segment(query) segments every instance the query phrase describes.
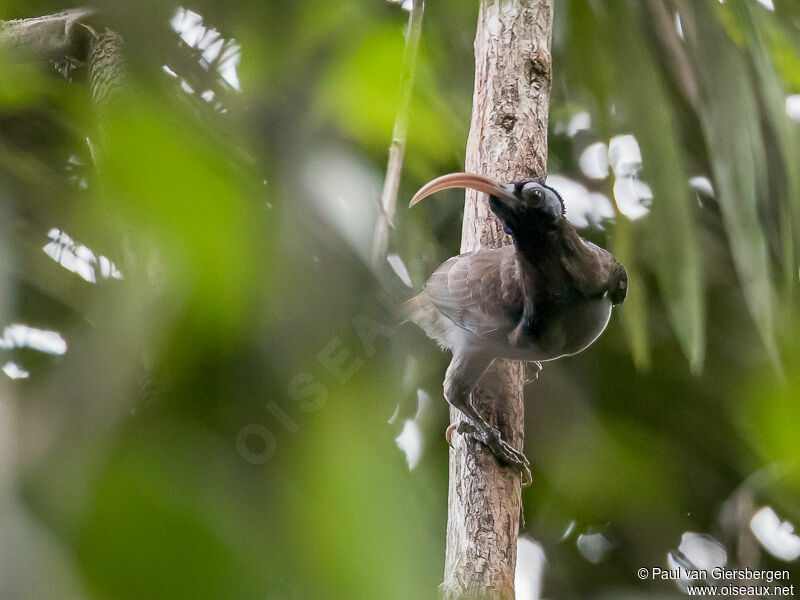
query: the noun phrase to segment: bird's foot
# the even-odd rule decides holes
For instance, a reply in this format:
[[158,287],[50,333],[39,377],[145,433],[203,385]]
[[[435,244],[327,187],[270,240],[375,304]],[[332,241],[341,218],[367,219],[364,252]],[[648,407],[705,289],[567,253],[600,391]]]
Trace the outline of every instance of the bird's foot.
[[540,371],[542,370],[542,364],[537,361],[531,361],[526,363],[524,368],[525,372],[525,377],[523,385],[526,385],[533,382],[538,379]]
[[468,434],[487,446],[499,461],[519,469],[522,476],[521,487],[528,487],[532,482],[532,477],[529,460],[523,453],[517,450],[504,440],[499,430],[493,427],[480,427],[463,421],[457,424],[451,424],[446,431],[446,436],[448,443],[452,447],[451,438],[453,430],[463,434]]

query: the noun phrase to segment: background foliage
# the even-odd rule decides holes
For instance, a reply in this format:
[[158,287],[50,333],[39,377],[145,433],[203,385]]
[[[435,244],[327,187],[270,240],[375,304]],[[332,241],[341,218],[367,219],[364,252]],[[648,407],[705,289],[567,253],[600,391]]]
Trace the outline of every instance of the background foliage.
[[[443,570],[447,474],[446,409],[439,390],[447,358],[408,326],[398,327],[385,303],[412,295],[395,273],[407,269],[414,288],[459,246],[461,204],[456,193],[408,212],[403,203],[428,178],[462,168],[472,93],[472,39],[478,4],[430,2],[426,9],[400,200],[389,249],[395,269],[368,265],[382,176],[394,121],[407,12],[388,2],[196,2],[183,11],[166,3],[103,0],[90,23],[118,31],[125,40],[128,79],[125,96],[102,125],[106,143],[92,155],[86,138],[97,139],[98,124],[89,104],[86,65],[76,64],[69,81],[43,61],[24,61],[4,48],[0,61],[0,316],[2,320],[0,402],[1,595],[5,598],[433,598]],[[750,515],[765,505],[790,522],[800,521],[797,424],[800,420],[800,366],[797,251],[800,240],[800,8],[793,0],[592,1],[556,1],[549,175],[563,184],[570,218],[585,221],[584,236],[612,249],[631,274],[631,292],[603,337],[583,354],[548,365],[527,391],[526,452],[535,464],[534,485],[524,491],[525,535],[539,541],[547,558],[546,597],[633,597],[681,595],[673,583],[637,580],[637,568],[664,565],[686,531],[710,534],[727,549],[728,565],[798,569],[763,549],[749,531]],[[2,1],[3,19],[38,16],[67,8],[54,2]]]

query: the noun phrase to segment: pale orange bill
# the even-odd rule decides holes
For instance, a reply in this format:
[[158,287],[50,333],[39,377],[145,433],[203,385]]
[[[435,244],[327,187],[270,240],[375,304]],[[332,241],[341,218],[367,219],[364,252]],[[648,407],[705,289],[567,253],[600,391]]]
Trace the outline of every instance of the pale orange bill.
[[431,181],[424,186],[415,194],[410,203],[409,208],[413,206],[426,197],[442,190],[456,188],[465,188],[474,189],[487,194],[505,198],[514,199],[509,186],[497,182],[487,177],[475,174],[467,173],[453,173],[441,176]]

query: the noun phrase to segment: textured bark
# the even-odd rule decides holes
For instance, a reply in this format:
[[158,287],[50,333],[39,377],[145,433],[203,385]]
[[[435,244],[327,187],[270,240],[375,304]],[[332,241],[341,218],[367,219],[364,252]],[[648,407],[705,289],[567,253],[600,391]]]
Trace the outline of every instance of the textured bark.
[[[109,104],[123,86],[125,70],[122,54],[123,41],[120,35],[108,29],[98,35],[89,27],[82,27],[81,22],[94,13],[90,8],[77,8],[46,16],[0,22],[0,44],[37,59],[43,57],[56,62],[57,67],[62,61],[84,60],[88,61],[91,100],[100,121]],[[87,37],[90,39],[88,51],[79,49]]]
[[74,55],[80,42],[80,36],[84,33],[79,26],[79,21],[91,15],[93,10],[86,8],[77,8],[55,14],[39,17],[0,22],[0,43],[17,49],[33,56],[42,56],[57,61],[65,57]]
[[123,41],[120,35],[110,29],[106,30],[92,39],[89,55],[89,71],[90,93],[92,102],[96,116],[98,135],[102,144],[108,111],[114,99],[118,97],[124,85],[125,69],[122,52]]
[[[481,0],[475,42],[476,69],[472,119],[466,158],[466,171],[487,175],[504,182],[545,175],[547,159],[547,130],[552,63],[550,47],[552,34],[553,0]],[[446,599],[469,597],[505,599],[514,598],[514,576],[521,505],[519,472],[499,464],[484,446],[465,436],[456,435],[450,457],[449,502],[445,575],[442,591]],[[497,360],[482,378],[471,398],[480,412],[518,449],[522,449],[524,420],[523,389],[524,364]],[[510,243],[499,222],[489,210],[486,195],[467,191],[462,236],[462,252],[484,247],[496,247]],[[451,408],[451,420],[456,423],[460,418],[458,411]]]

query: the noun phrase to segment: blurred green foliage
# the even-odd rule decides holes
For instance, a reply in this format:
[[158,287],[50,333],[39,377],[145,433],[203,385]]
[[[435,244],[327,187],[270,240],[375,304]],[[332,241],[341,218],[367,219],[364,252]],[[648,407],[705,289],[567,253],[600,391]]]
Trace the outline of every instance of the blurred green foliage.
[[[13,599],[416,598],[434,597],[443,570],[447,482],[446,409],[439,390],[447,358],[417,333],[396,325],[383,300],[411,295],[388,269],[373,271],[365,264],[395,112],[407,13],[389,2],[195,2],[201,25],[240,45],[239,91],[169,26],[177,6],[103,0],[89,24],[114,28],[125,41],[128,82],[101,126],[89,103],[87,64],[76,64],[69,82],[44,60],[32,61],[0,46],[0,327],[16,323],[61,333],[69,348],[63,356],[11,347],[7,331],[0,364],[12,361],[30,377],[0,381],[0,532],[0,597]],[[540,541],[547,557],[545,597],[670,593],[668,583],[638,581],[637,568],[662,565],[685,531],[713,533],[735,565],[748,524],[722,510],[744,490],[791,522],[800,522],[797,428],[800,392],[797,255],[800,244],[800,124],[787,115],[786,97],[800,92],[800,8],[791,0],[774,0],[774,11],[753,0],[556,2],[549,169],[613,200],[613,178],[589,179],[578,161],[587,145],[632,133],[642,150],[641,174],[654,196],[645,216],[632,220],[615,204],[613,218],[584,230],[585,236],[613,250],[631,273],[631,292],[604,336],[585,353],[549,365],[528,389],[526,451],[535,465],[534,485],[524,491],[526,534]],[[403,203],[428,177],[462,169],[472,94],[472,43],[478,3],[429,3],[425,17],[400,200],[389,251],[403,258],[415,287],[459,246],[461,204],[443,199],[407,213]],[[55,228],[77,241],[61,253],[88,257],[94,284],[42,252]],[[599,566],[586,561],[575,546],[578,534],[602,530],[614,546]],[[409,419],[419,426],[423,454],[412,472],[394,440]],[[67,7],[49,2],[4,2],[1,18],[38,17]],[[693,176],[710,177],[713,197],[688,185]],[[123,278],[103,276],[100,254],[114,262]],[[590,128],[570,133],[569,120],[584,111]],[[434,399],[414,419],[419,388]],[[762,566],[787,566],[761,551]],[[342,160],[320,171],[331,155]]]

